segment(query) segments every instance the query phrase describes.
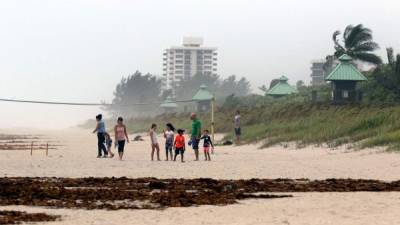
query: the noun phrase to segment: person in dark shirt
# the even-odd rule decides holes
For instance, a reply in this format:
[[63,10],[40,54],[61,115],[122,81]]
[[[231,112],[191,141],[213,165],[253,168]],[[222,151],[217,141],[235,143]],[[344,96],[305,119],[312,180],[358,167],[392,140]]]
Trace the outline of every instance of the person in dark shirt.
[[208,130],[204,130],[203,135],[200,139],[203,140],[203,144],[205,159],[207,161],[211,161],[210,152],[210,147],[211,147],[213,151],[214,147],[214,145],[213,144],[210,135],[209,137],[209,132]]

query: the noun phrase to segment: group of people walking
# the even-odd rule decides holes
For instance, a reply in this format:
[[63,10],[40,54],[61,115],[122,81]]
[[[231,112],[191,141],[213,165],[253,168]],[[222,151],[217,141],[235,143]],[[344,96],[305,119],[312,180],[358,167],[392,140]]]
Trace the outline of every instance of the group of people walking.
[[[111,159],[115,155],[111,152],[113,141],[111,135],[106,131],[106,127],[101,114],[96,116],[97,125],[95,129],[94,129],[93,133],[97,133],[98,143],[98,158],[105,158],[110,157]],[[120,116],[117,120],[117,124],[114,126],[115,148],[118,150],[119,160],[122,160],[124,152],[125,144],[127,141],[129,144],[129,138],[127,132],[126,126],[123,122],[123,118]]]
[[[184,163],[184,154],[186,149],[185,130],[181,129],[176,129],[171,123],[167,123],[163,132],[163,136],[165,139],[165,151],[166,161],[171,160],[175,161],[180,154],[180,161]],[[202,130],[201,122],[197,117],[196,113],[191,113],[190,118],[192,121],[192,127],[190,135],[190,139],[187,144],[191,146],[194,151],[195,161],[199,161],[199,146],[201,141],[203,141],[203,148],[204,156],[206,161],[211,161],[210,153],[214,152],[214,145],[207,129]],[[96,116],[97,125],[93,132],[93,133],[97,133],[98,143],[98,158],[115,157],[111,150],[113,141],[111,135],[106,131],[106,127],[101,114]],[[115,145],[115,149],[118,149],[119,159],[122,160],[124,151],[125,143],[129,141],[127,130],[122,117],[119,117],[114,128]],[[160,160],[160,145],[158,139],[157,128],[157,124],[152,124],[149,133],[151,144],[151,159],[153,162],[155,154],[159,162]]]

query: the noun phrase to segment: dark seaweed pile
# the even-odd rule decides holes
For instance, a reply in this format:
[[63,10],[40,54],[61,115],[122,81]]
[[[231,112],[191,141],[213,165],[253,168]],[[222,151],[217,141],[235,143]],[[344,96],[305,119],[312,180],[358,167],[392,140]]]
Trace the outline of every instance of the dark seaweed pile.
[[202,205],[221,205],[234,204],[239,200],[251,198],[274,198],[291,197],[291,195],[272,195],[263,192],[343,192],[366,191],[400,191],[400,181],[392,182],[385,182],[373,180],[332,179],[316,181],[312,181],[305,179],[298,180],[286,179],[262,179],[240,180],[189,179],[167,179],[145,178],[131,179],[123,177],[119,178],[0,178],[0,205],[14,205],[45,206],[59,208],[110,209],[108,210],[127,209],[162,209],[168,207],[186,207]]
[[0,224],[19,224],[23,222],[43,222],[54,221],[58,220],[61,216],[49,215],[42,213],[29,213],[17,211],[0,211]]

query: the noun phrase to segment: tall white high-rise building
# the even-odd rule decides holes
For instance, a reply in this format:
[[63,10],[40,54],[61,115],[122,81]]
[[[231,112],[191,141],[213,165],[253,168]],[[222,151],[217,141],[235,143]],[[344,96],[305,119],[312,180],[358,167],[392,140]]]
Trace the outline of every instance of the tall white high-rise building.
[[173,46],[169,48],[164,50],[163,57],[163,89],[166,90],[173,89],[179,86],[181,81],[184,79],[189,78],[197,74],[217,74],[217,47],[203,47],[203,39],[199,37],[184,37],[182,46]]

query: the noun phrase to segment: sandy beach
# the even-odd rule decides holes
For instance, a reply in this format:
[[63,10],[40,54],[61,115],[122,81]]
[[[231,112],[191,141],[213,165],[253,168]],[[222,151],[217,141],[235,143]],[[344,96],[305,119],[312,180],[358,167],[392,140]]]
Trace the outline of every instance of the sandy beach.
[[[303,149],[285,148],[279,146],[266,149],[258,149],[257,145],[233,146],[217,146],[211,162],[193,162],[194,156],[190,148],[185,153],[187,163],[173,162],[151,162],[148,136],[144,136],[145,142],[132,142],[127,145],[124,162],[116,159],[97,159],[96,137],[87,130],[71,129],[61,131],[2,130],[1,133],[25,134],[24,133],[43,135],[42,139],[50,139],[62,145],[58,150],[52,150],[46,158],[44,151],[35,151],[32,157],[28,151],[0,151],[1,176],[6,177],[22,176],[37,177],[119,177],[124,176],[132,178],[145,177],[168,178],[196,178],[205,177],[219,179],[282,178],[298,178],[321,179],[333,178],[376,179],[388,181],[400,179],[400,154],[388,153],[378,149],[351,151],[343,149],[332,150],[324,148],[308,147]],[[52,209],[40,207],[14,206],[5,206],[0,208],[62,215],[62,221],[50,222],[46,224],[202,224],[349,224],[400,224],[400,216],[398,216],[400,193],[394,192],[373,193],[369,192],[358,192],[356,193],[294,193],[294,198],[256,200],[244,200],[237,204],[225,206],[206,206],[182,208],[168,208],[164,210],[120,210],[116,211],[69,209]],[[165,160],[165,153],[161,150],[161,159]]]

